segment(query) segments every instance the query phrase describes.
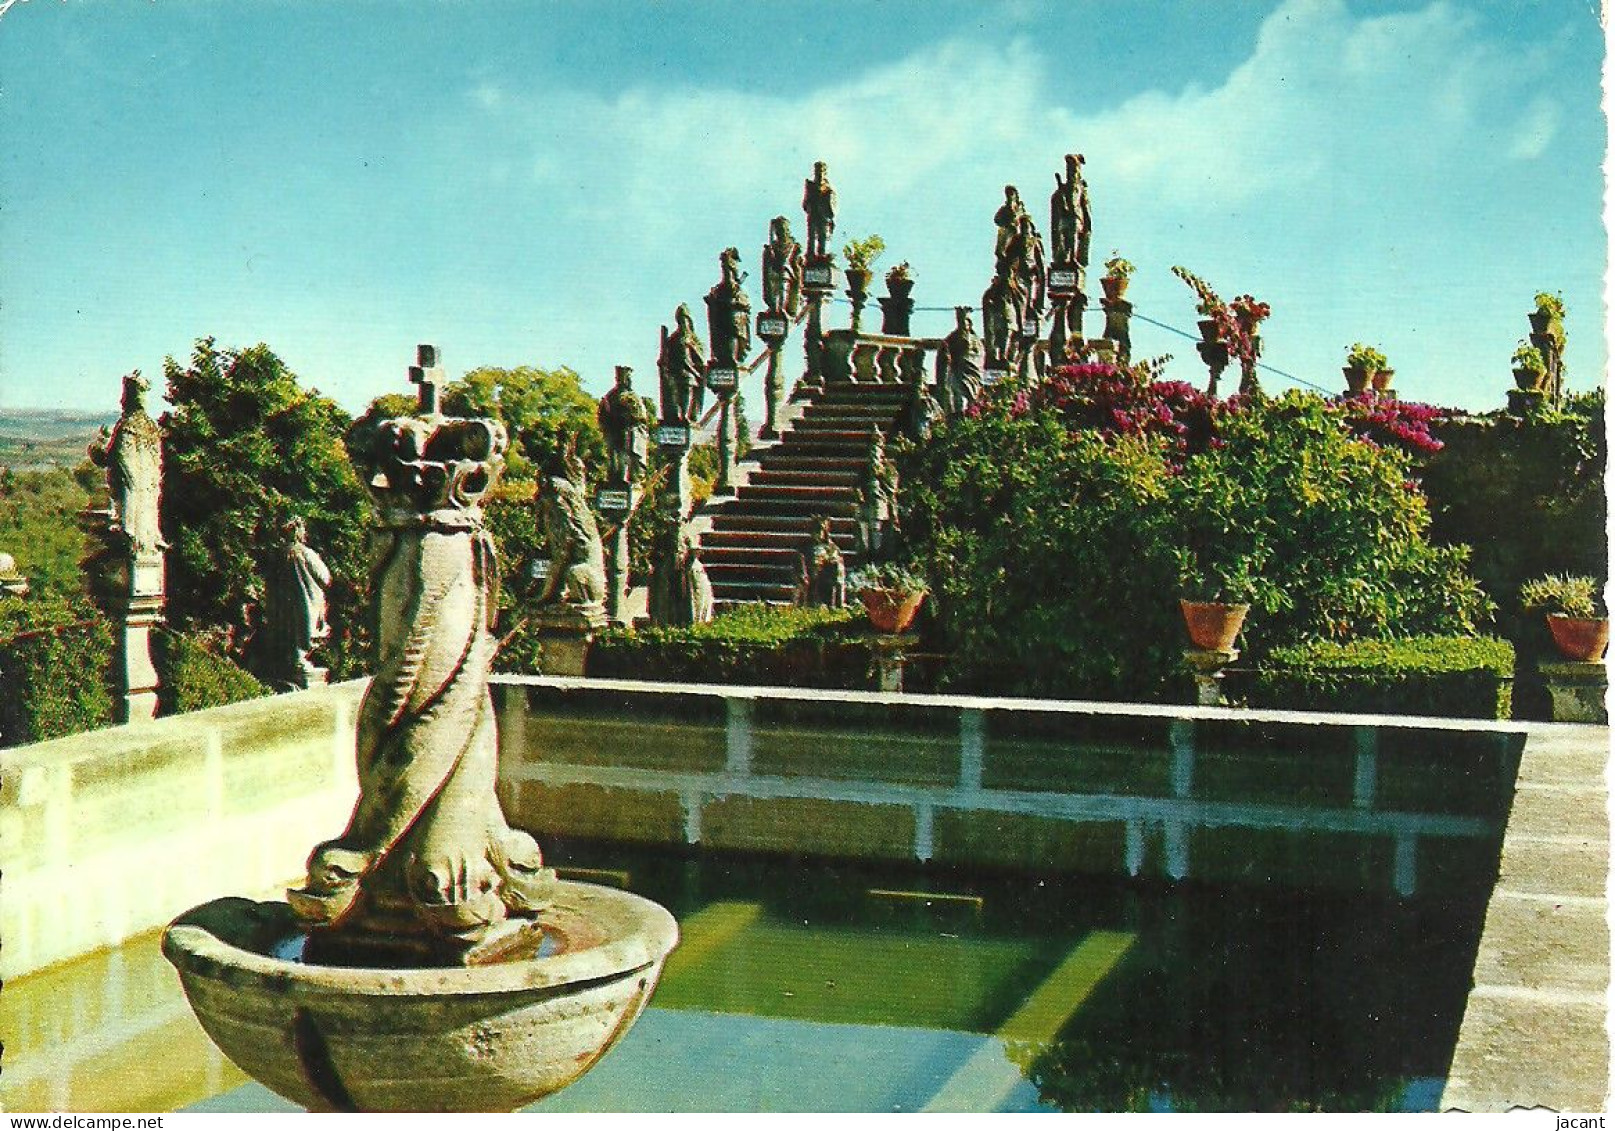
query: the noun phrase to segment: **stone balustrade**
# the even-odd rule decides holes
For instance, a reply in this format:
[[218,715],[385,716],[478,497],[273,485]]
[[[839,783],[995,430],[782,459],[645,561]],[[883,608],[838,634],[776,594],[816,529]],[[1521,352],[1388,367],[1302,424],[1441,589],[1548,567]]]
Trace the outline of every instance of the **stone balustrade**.
[[935,352],[943,345],[941,339],[900,337],[843,330],[828,331],[824,336],[824,376],[827,381],[851,381],[860,383],[913,384],[923,382],[934,367]]

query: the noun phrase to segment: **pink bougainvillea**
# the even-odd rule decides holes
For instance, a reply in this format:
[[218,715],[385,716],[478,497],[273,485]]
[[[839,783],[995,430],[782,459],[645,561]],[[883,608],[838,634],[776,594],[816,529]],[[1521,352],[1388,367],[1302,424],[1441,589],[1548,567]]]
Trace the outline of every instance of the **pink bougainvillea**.
[[1370,391],[1340,397],[1335,401],[1348,428],[1358,438],[1383,447],[1397,447],[1416,455],[1435,453],[1445,445],[1431,431],[1431,426],[1459,414],[1457,410],[1389,398]]

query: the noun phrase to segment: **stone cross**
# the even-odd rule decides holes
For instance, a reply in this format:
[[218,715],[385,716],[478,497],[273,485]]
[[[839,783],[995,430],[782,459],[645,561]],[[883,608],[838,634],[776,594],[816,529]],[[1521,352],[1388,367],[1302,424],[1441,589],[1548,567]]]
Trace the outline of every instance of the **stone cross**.
[[419,411],[424,416],[440,416],[439,399],[439,386],[446,375],[441,363],[441,352],[437,346],[430,344],[420,344],[417,348],[417,363],[408,368],[409,381],[419,386]]

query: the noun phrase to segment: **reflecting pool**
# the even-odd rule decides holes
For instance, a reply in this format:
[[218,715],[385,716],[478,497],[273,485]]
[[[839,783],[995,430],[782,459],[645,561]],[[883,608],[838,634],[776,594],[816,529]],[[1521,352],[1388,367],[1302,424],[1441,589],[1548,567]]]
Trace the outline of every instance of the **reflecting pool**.
[[[1456,1039],[1484,910],[1484,896],[1406,902],[1232,887],[1167,886],[721,856],[676,857],[616,847],[565,844],[549,855],[584,879],[625,886],[667,905],[680,919],[684,937],[644,1018],[588,1076],[536,1109],[637,1111],[1428,1110],[1436,1104]],[[16,981],[0,997],[7,1060],[0,1091],[6,1110],[283,1110],[289,1106],[223,1061],[196,1027],[152,934],[111,952]]]

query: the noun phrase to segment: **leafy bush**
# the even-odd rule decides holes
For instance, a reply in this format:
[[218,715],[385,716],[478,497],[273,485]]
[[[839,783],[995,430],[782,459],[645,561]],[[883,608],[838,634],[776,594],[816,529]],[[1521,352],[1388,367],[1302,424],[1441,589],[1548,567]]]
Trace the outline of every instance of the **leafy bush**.
[[46,597],[42,599],[0,598],[0,745],[18,745],[65,736],[110,725],[113,720],[113,704],[109,681],[114,650],[110,625],[85,604]]
[[[617,629],[604,634],[594,642],[587,662],[590,676],[710,683],[851,687],[866,686],[871,654],[866,635],[852,630],[854,615],[851,611],[750,605],[727,611],[708,623],[682,628]],[[500,670],[523,670],[511,666],[521,650],[509,650],[501,655]],[[524,670],[536,670],[530,662]]]
[[[1202,440],[1187,445],[1174,427],[1122,427],[1092,414],[1092,388],[1111,380],[1099,365],[1059,377],[1076,396],[1027,392],[983,401],[977,414],[939,426],[929,442],[904,452],[904,533],[937,594],[937,619],[951,657],[947,680],[956,688],[990,692],[1157,699],[1182,689],[1181,651],[1185,644],[1176,606],[1183,575],[1224,591],[1237,588],[1255,606],[1244,636],[1251,655],[1307,639],[1473,632],[1491,607],[1465,568],[1465,550],[1431,545],[1429,515],[1405,454],[1356,439],[1340,407],[1312,395],[1238,398],[1204,407]],[[1172,394],[1147,390],[1136,394],[1143,404]]]
[[293,516],[305,520],[311,546],[321,554],[335,578],[329,594],[332,638],[324,645],[334,674],[340,679],[366,670],[369,661],[366,628],[369,503],[342,443],[350,418],[333,400],[300,386],[298,379],[266,345],[219,351],[210,337],[197,341],[188,365],[166,360],[167,399],[173,408],[162,416],[165,438],[162,531],[171,547],[167,555],[169,621],[181,632],[225,630],[232,658],[245,659],[263,602],[262,582],[272,557],[282,549],[280,532]]
[[203,636],[166,631],[153,635],[154,659],[159,675],[159,711],[164,716],[201,710],[270,694],[270,688],[226,656],[216,645],[210,647]]
[[90,550],[90,538],[79,525],[79,515],[91,501],[91,495],[69,469],[59,468],[34,471],[0,470],[0,549],[15,556],[19,571],[29,579],[32,593],[70,596],[83,593],[86,587],[80,564]]
[[1343,396],[1336,403],[1353,435],[1381,446],[1396,447],[1416,458],[1439,451],[1444,445],[1431,429],[1439,423],[1458,415],[1457,411],[1380,395],[1366,390],[1362,393]]
[[1492,637],[1423,636],[1410,638],[1345,642],[1319,641],[1274,649],[1258,668],[1249,696],[1250,705],[1305,710],[1426,715],[1442,717],[1509,718],[1515,653],[1509,642]]
[[1091,363],[1061,367],[1044,382],[1016,394],[1008,407],[1012,416],[1051,411],[1070,428],[1092,430],[1104,435],[1156,435],[1166,437],[1179,460],[1213,445],[1219,418],[1240,408],[1240,398],[1221,401],[1184,382],[1148,380],[1142,372],[1105,363]]

